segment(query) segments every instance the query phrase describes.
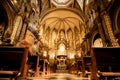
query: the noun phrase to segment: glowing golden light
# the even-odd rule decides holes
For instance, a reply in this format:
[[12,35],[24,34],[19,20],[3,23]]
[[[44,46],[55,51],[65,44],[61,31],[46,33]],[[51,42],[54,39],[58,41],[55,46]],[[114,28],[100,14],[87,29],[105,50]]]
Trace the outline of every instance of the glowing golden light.
[[44,58],[45,57],[47,57],[47,52],[45,50],[43,53]]
[[69,1],[70,0],[53,0],[56,2],[60,4],[63,4]]
[[55,58],[55,54],[51,54],[50,57],[50,59],[54,59]]
[[81,57],[81,53],[78,53],[78,57]]
[[74,59],[74,54],[70,54],[69,57],[70,59]]
[[63,52],[65,51],[65,48],[62,44],[60,47],[60,51]]
[[93,44],[94,47],[103,47],[102,39],[100,38],[99,38],[95,40]]
[[17,3],[17,0],[14,0],[14,3]]

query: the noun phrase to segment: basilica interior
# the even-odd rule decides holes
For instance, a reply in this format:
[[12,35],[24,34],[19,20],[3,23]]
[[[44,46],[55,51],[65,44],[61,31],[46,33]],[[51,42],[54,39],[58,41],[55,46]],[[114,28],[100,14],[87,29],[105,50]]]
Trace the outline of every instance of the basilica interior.
[[[67,80],[120,80],[120,40],[120,0],[0,0],[0,80],[3,80],[7,78],[11,80],[37,80],[36,77],[39,78],[44,75],[45,76],[49,76],[54,73],[60,74],[64,73],[76,75],[80,77],[86,78],[88,79],[64,79]],[[63,79],[58,79],[61,80]]]

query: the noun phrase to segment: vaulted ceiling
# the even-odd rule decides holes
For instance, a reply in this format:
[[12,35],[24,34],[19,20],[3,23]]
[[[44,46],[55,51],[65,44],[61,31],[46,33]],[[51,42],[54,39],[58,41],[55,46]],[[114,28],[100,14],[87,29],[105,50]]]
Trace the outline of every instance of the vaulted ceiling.
[[[38,30],[39,33],[37,33],[45,39],[42,39],[47,41],[48,44],[50,42],[50,36],[52,36],[52,32],[53,34],[55,30],[55,35],[58,35],[54,39],[58,38],[61,31],[64,31],[65,37],[67,41],[68,38],[66,37],[71,36],[72,36],[72,39],[75,40],[74,44],[75,46],[78,42],[80,44],[85,35],[86,30],[86,26],[87,28],[90,26],[87,26],[86,21],[90,19],[91,18],[89,18],[91,14],[92,8],[96,8],[97,7],[93,5],[99,5],[99,7],[105,6],[105,8],[108,8],[113,1],[114,3],[114,0],[8,0],[7,2],[12,6],[16,13],[19,9],[22,4],[22,2],[25,3],[25,4],[23,4],[26,10],[27,3],[26,5],[26,2],[27,2],[33,10],[37,15],[32,13],[30,16],[30,20],[29,27],[31,27],[31,31],[33,30],[34,32]],[[4,0],[1,0],[0,2],[4,2]],[[46,40],[46,38],[47,36],[49,39]],[[36,17],[34,16],[36,15]],[[102,4],[104,5],[101,5]],[[71,34],[73,35],[70,35]]]
[[[60,36],[62,30],[63,32],[62,36],[63,35],[65,36],[64,39],[69,41],[72,43],[69,43],[70,47],[74,46],[72,45],[80,44],[82,42],[82,38],[84,38],[85,32],[85,28],[84,15],[82,9],[79,4],[77,0],[51,0],[51,2],[50,6],[47,7],[47,6],[42,7],[42,11],[41,13],[39,22],[40,22],[39,34],[42,36],[43,40],[44,43],[48,45],[49,43],[49,47],[53,47],[52,48],[56,45],[52,45],[56,42],[53,41],[60,39],[61,37]],[[45,1],[47,2],[44,2],[45,4],[50,5],[46,3],[50,2],[49,1]],[[73,41],[74,39],[75,41],[75,42]]]
[[79,16],[74,13],[70,11],[61,10],[57,10],[57,11],[52,12],[49,14],[45,16],[47,17],[45,17],[43,22],[45,25],[45,30],[49,28],[52,30],[55,29],[59,31],[62,30],[66,30],[64,31],[70,30],[68,29],[74,30],[75,26],[79,31],[81,30],[80,27],[83,23],[83,21]]

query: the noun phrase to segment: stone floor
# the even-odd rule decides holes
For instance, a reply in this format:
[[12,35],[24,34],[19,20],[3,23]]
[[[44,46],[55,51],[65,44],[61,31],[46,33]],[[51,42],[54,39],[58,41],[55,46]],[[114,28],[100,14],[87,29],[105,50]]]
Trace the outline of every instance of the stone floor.
[[42,76],[44,75],[37,77],[28,77],[27,80],[90,80],[90,78],[85,78],[84,76],[84,78],[78,75],[71,74],[63,73],[53,73],[55,74],[46,75]]

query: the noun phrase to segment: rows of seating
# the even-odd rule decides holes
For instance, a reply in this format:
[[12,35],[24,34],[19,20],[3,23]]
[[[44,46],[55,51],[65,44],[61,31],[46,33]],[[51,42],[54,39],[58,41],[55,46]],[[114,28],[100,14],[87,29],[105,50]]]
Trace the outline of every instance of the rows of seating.
[[96,80],[120,80],[117,78],[120,78],[120,47],[101,47],[103,48],[97,47],[92,47],[91,50],[90,56],[84,56],[83,60],[85,64],[85,66],[90,66],[91,78],[91,79]]
[[[6,47],[0,46],[0,79],[3,78],[23,78],[28,77],[28,73],[29,73],[33,76],[35,76],[35,74],[37,74],[38,69],[40,65],[43,66],[44,61],[39,59],[39,56],[36,55],[32,56],[27,47],[21,47],[5,46]],[[91,52],[90,56],[84,56],[83,59],[84,63],[84,67],[86,67],[86,66],[90,68],[90,72],[87,72],[87,74],[90,74],[92,79],[97,80],[111,80],[120,78],[120,47],[105,47],[99,48],[93,47],[92,49],[91,47]],[[42,69],[43,70],[41,67],[40,70]],[[82,66],[82,63],[81,64]],[[38,73],[39,75],[39,72]]]
[[0,80],[2,79],[4,80],[4,78],[10,78],[11,80],[14,79],[16,80],[20,78],[26,78],[28,75],[29,70],[32,69],[33,71],[37,71],[35,70],[36,68],[37,56],[32,56],[27,47],[26,48],[24,47],[20,47],[6,46],[2,47],[4,46],[0,46]]

